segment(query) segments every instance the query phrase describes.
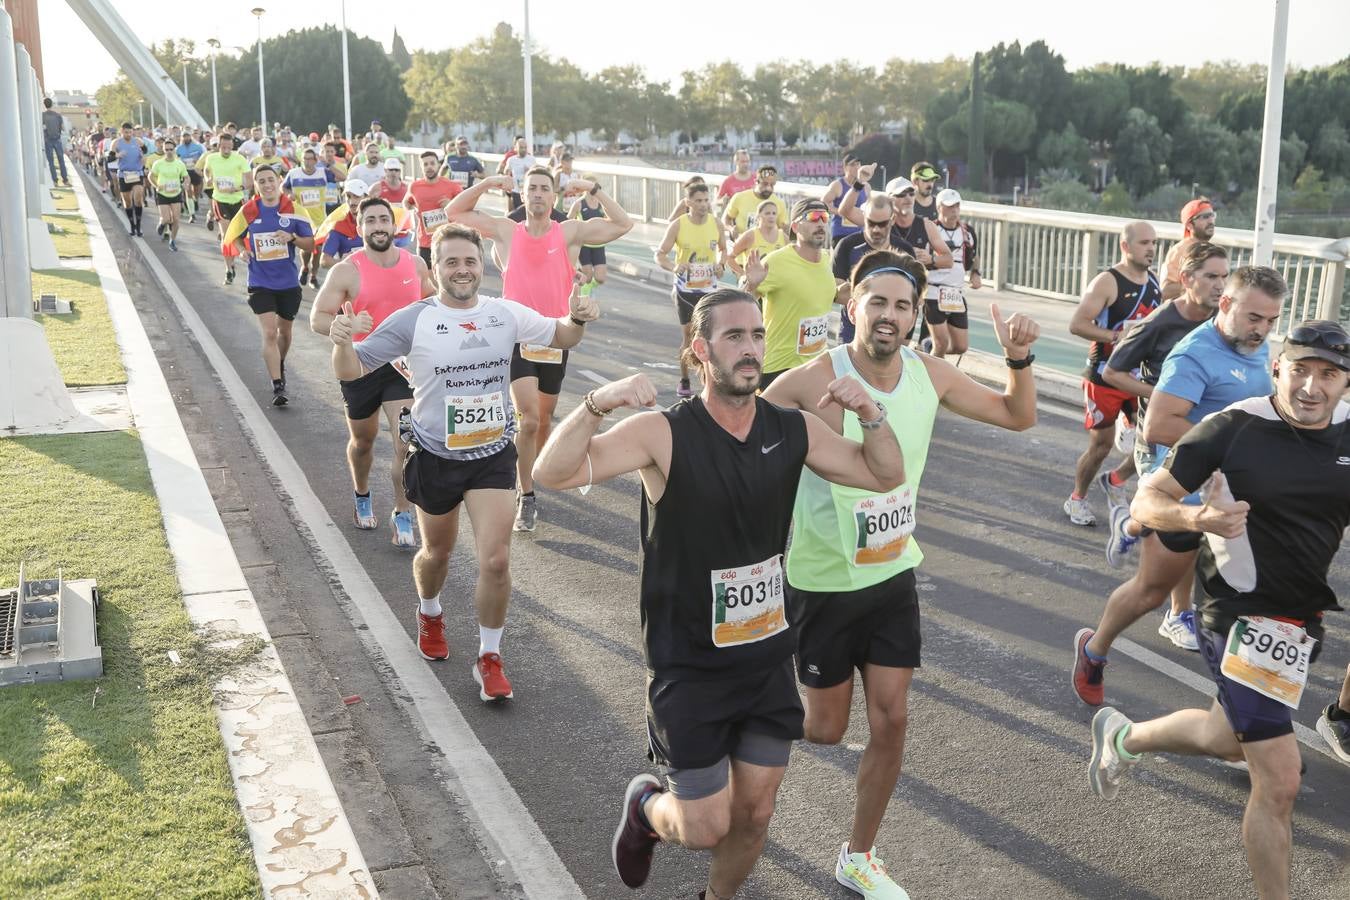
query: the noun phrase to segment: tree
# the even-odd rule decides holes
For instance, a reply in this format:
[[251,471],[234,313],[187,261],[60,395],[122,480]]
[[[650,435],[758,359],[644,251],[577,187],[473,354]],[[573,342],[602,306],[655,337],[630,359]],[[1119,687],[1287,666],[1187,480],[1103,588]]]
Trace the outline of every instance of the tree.
[[1000,43],[985,54],[981,60],[986,94],[1022,104],[1031,110],[1043,130],[1060,130],[1066,124],[1072,81],[1066,69],[1063,57],[1051,50],[1045,42],[1038,40],[1023,48],[1019,41],[1008,44]]
[[1073,72],[1069,98],[1068,120],[1074,123],[1078,132],[1090,142],[1105,145],[1114,141],[1130,105],[1130,87],[1125,77],[1110,67],[1100,67],[1093,69]]
[[1062,132],[1048,132],[1037,145],[1036,156],[1037,162],[1046,169],[1062,172],[1065,176],[1085,182],[1091,177],[1091,148],[1087,140],[1077,132],[1073,122],[1069,122]]
[[1128,189],[1118,180],[1112,180],[1101,193],[1099,200],[1099,209],[1102,214],[1109,215],[1125,216],[1134,214],[1134,209]]
[[791,69],[783,63],[776,62],[757,67],[746,83],[746,90],[750,101],[754,124],[757,130],[772,137],[773,152],[777,152],[785,126],[793,118],[795,105],[790,86],[792,75]]
[[1137,107],[1129,110],[1112,150],[1112,159],[1117,176],[1132,195],[1141,196],[1162,183],[1165,177],[1165,164],[1171,149],[1171,140],[1163,131],[1156,116]]
[[494,136],[499,125],[523,127],[523,77],[520,42],[506,23],[499,23],[490,36],[478,38],[454,52],[449,69],[449,84],[446,90],[446,102],[456,121],[486,123]]
[[882,113],[890,121],[903,122],[923,128],[929,104],[940,94],[946,91],[964,91],[971,77],[971,64],[966,60],[950,56],[938,62],[913,61],[894,57],[886,62],[879,79]]
[[1208,116],[1187,112],[1180,127],[1173,133],[1171,152],[1168,158],[1169,173],[1185,187],[1197,183],[1225,193],[1243,178],[1239,137]]
[[[1026,152],[1030,148],[1037,129],[1036,114],[1024,104],[989,96],[985,103],[984,126],[988,150],[993,154],[993,168],[996,173],[1022,172]],[[957,112],[940,125],[938,131],[939,145],[945,155],[959,156],[969,144],[967,130],[971,120],[969,99],[958,107]]]
[[724,140],[728,131],[748,131],[753,126],[745,120],[746,109],[751,105],[745,77],[738,64],[730,60],[712,65],[703,72],[695,74],[693,91],[689,99],[700,108],[709,126],[716,134],[719,140]]
[[1088,187],[1068,171],[1041,172],[1041,186],[1036,195],[1036,203],[1043,208],[1085,212],[1095,211],[1097,204],[1096,198]]
[[967,162],[969,169],[969,188],[976,191],[983,191],[987,164],[985,152],[983,89],[980,61],[982,56],[976,52],[971,67],[970,94],[970,119],[968,141]]
[[1323,123],[1317,132],[1317,136],[1310,148],[1310,160],[1324,171],[1342,177],[1350,176],[1350,138],[1347,134],[1347,130],[1340,120],[1334,119]]
[[1218,117],[1224,98],[1230,95],[1260,90],[1263,94],[1267,67],[1257,63],[1244,64],[1229,60],[1207,62],[1180,72],[1173,70],[1175,90],[1192,112],[1212,118]]
[[[1287,139],[1297,134],[1317,135],[1328,120],[1340,118],[1350,106],[1350,56],[1330,66],[1303,70],[1291,70],[1286,74],[1282,123],[1282,137]],[[1260,130],[1263,123],[1265,93],[1264,84],[1259,84],[1241,93],[1226,95],[1221,103],[1218,118],[1226,127],[1238,133],[1251,129]],[[1343,171],[1330,174],[1345,176],[1350,174]]]
[[1124,78],[1130,88],[1129,100],[1131,107],[1145,110],[1157,120],[1159,126],[1164,133],[1170,134],[1179,127],[1187,110],[1185,103],[1175,89],[1173,74],[1156,64],[1141,69],[1120,65],[1114,67],[1116,72]]
[[1289,202],[1292,208],[1304,211],[1326,213],[1331,210],[1331,197],[1322,172],[1315,165],[1307,165],[1295,180],[1293,194]]
[[114,81],[104,85],[97,90],[94,98],[99,110],[100,117],[103,122],[111,124],[115,127],[126,121],[138,122],[138,105],[143,99],[140,92],[126,75],[120,75]]
[[819,75],[820,82],[817,88],[822,100],[812,123],[832,136],[838,145],[845,146],[855,137],[877,129],[881,119],[881,95],[875,71],[869,67],[861,66],[846,60],[841,60],[825,68]]
[[401,74],[408,71],[412,64],[412,59],[401,36],[395,27],[389,57]]
[[402,75],[404,89],[411,102],[408,118],[410,123],[432,123],[439,126],[446,126],[457,120],[447,100],[450,82],[450,67],[454,51],[446,50],[434,52],[419,51],[412,55],[410,67]]

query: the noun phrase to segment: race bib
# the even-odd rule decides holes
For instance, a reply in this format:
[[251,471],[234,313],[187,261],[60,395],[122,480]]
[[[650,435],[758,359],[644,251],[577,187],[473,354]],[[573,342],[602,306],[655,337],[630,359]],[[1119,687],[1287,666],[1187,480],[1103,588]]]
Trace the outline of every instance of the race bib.
[[159,192],[166,195],[173,195],[179,193],[181,189],[181,181],[174,179],[164,179],[159,182]]
[[301,205],[306,206],[317,206],[322,202],[323,194],[323,189],[316,187],[301,188],[299,194]]
[[121,175],[121,179],[128,184],[134,184],[140,182],[142,176],[138,173],[127,172]]
[[324,190],[325,203],[337,203],[340,197],[337,185],[330,182],[325,185]]
[[228,177],[215,178],[215,189],[221,192],[228,193],[232,193],[236,191],[238,187],[238,183],[234,178]]
[[709,263],[690,262],[688,266],[686,277],[686,287],[691,290],[710,290],[716,278],[715,264]]
[[436,208],[422,212],[422,218],[424,226],[427,231],[431,231],[442,225],[447,224],[448,220],[448,216],[444,209],[440,208]]
[[938,308],[941,313],[961,313],[967,311],[961,289],[950,287],[940,287],[938,295]]
[[712,639],[715,646],[721,648],[753,643],[778,634],[787,628],[784,600],[784,584],[780,556],[776,555],[758,564],[727,570],[715,570],[711,572],[712,598]]
[[462,171],[452,171],[450,174],[452,180],[463,187],[467,188],[469,180],[469,173]]
[[484,394],[446,396],[446,447],[450,450],[468,450],[488,445],[502,438],[507,427],[502,393],[498,391]]
[[814,356],[825,350],[828,336],[828,314],[812,317],[805,317],[800,320],[797,345],[797,354],[803,356]]
[[902,554],[915,527],[914,503],[912,489],[906,488],[886,495],[870,497],[860,500],[854,505],[855,535],[853,562],[855,566],[881,565],[898,559]]
[[1293,624],[1259,616],[1243,616],[1232,626],[1221,662],[1221,671],[1223,675],[1293,709],[1297,709],[1307,681],[1311,653],[1316,640],[1308,637],[1304,628]]
[[522,342],[520,349],[522,359],[535,363],[556,364],[561,364],[563,360],[563,350],[545,345],[527,344]]
[[254,250],[254,257],[259,261],[274,261],[288,258],[289,254],[288,242],[283,240],[280,232],[260,232],[252,235]]
[[757,227],[758,221],[758,213],[751,213],[747,215],[746,226],[743,230],[748,231],[752,230]]

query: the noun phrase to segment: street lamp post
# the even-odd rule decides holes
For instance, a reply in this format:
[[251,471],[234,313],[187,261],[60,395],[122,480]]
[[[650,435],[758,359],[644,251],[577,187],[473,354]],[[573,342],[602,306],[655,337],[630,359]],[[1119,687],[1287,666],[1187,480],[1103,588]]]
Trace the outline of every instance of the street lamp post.
[[533,115],[532,102],[532,73],[531,69],[532,53],[529,25],[529,0],[524,0],[524,26],[522,47],[523,63],[524,129],[527,142],[527,152],[532,154],[534,150]]
[[188,64],[191,58],[185,54],[180,60],[183,68],[183,92],[185,100],[189,103],[191,103],[188,88]]
[[163,97],[165,104],[165,110],[164,125],[166,134],[171,122],[170,101],[171,76],[167,74],[161,75],[163,83]]
[[352,124],[351,99],[348,54],[348,40],[345,16],[345,0],[341,0],[342,32],[342,60],[345,126],[344,136],[348,138],[352,137]]
[[207,44],[212,48],[211,61],[212,91],[213,101],[213,110],[214,116],[213,123],[213,127],[220,125],[220,120],[216,74],[216,56],[221,45],[219,40],[212,38],[207,40]]
[[138,125],[143,127],[145,123],[144,108],[144,100],[142,99],[138,101]]
[[1271,52],[1267,78],[1260,165],[1258,185],[1253,260],[1255,264],[1268,266],[1272,263],[1278,181],[1289,8],[1289,0],[1276,0]]
[[260,114],[260,121],[264,134],[268,133],[264,77],[263,49],[262,44],[261,21],[266,9],[259,7],[254,7],[251,11],[258,21],[258,36],[257,40],[258,62]]

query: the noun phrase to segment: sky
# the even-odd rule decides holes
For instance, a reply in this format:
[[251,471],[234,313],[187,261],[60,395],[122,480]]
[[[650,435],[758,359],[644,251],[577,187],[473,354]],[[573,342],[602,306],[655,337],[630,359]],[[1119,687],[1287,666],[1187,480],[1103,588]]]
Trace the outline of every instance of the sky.
[[[568,58],[589,73],[611,65],[643,62],[650,78],[678,83],[680,71],[733,57],[745,69],[776,60],[831,62],[844,46],[853,62],[878,66],[894,55],[923,60],[967,56],[1000,42],[1045,40],[1074,70],[1101,62],[1199,64],[1208,61],[1268,62],[1274,0],[1234,0],[1192,5],[1174,0],[969,0],[925,8],[959,11],[959,27],[945,28],[940,20],[918,26],[915,12],[902,13],[896,42],[883,42],[880,15],[874,33],[859,37],[859,17],[827,17],[827,3],[804,0],[767,0],[762,13],[746,2],[730,6],[723,0],[688,0],[654,7],[658,18],[634,30],[632,0],[533,0],[530,28],[538,51]],[[500,20],[522,31],[524,0],[448,4],[443,0],[395,0],[385,3],[349,1],[348,28],[389,46],[396,25],[410,51],[443,49],[489,33]],[[206,38],[216,37],[224,46],[248,45],[256,39],[258,22],[249,10],[266,0],[215,0],[207,4],[169,5],[210,15],[166,16],[164,0],[120,0],[115,8],[146,45],[171,37],[193,38],[204,50]],[[39,0],[47,90],[94,90],[117,76],[117,65],[63,0]],[[1326,65],[1349,55],[1350,0],[1291,0],[1288,61],[1299,67]],[[339,23],[340,0],[304,3],[274,0],[262,19],[264,37],[299,28]],[[728,29],[741,29],[754,37],[726,40]],[[880,1],[865,7],[881,11],[894,6]],[[1210,21],[1202,22],[1200,8],[1215,11]]]

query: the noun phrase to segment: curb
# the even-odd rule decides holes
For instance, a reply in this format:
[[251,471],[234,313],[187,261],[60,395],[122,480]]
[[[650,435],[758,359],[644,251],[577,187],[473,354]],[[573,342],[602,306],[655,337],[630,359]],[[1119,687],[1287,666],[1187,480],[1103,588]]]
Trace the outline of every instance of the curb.
[[[265,896],[293,893],[374,898],[379,896],[306,720],[234,552],[163,375],[96,214],[82,170],[73,184],[91,238],[92,266],[103,288],[127,373],[127,395],[150,470],[187,612],[192,622],[213,647],[229,647],[250,636],[266,642],[254,662],[213,684],[214,705],[236,793]],[[143,260],[148,256],[142,246],[135,245]]]

